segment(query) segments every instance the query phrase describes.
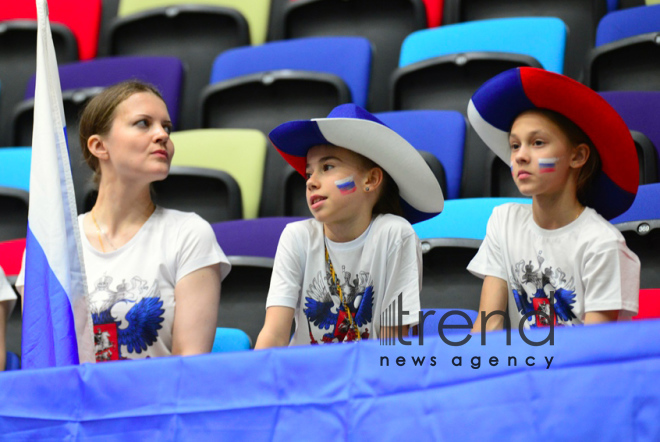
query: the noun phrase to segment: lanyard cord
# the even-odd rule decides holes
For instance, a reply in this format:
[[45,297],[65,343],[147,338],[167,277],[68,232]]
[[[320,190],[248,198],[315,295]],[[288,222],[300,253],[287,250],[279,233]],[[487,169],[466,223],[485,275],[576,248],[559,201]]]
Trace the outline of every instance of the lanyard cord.
[[343,293],[340,284],[338,283],[333,265],[329,255],[326,242],[324,237],[325,258],[330,270],[333,282],[340,297],[340,301],[344,307],[347,314],[349,320],[350,328],[356,331],[357,341],[361,341],[360,331],[356,324],[354,323],[352,314],[343,296]]

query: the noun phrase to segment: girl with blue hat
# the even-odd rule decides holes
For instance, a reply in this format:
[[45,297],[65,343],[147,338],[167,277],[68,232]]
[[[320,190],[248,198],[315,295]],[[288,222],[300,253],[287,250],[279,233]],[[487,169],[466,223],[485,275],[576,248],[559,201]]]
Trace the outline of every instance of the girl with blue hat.
[[479,316],[472,331],[488,330],[523,324],[525,328],[596,323],[629,318],[638,312],[640,261],[627,246],[621,233],[607,221],[626,211],[635,199],[639,178],[637,153],[629,131],[622,119],[607,102],[591,89],[567,77],[536,68],[516,68],[498,75],[484,84],[473,96],[468,107],[468,117],[476,132],[501,159],[511,166],[512,178],[521,193],[532,198],[532,204],[505,204],[496,208],[489,219],[486,237],[477,254],[467,267],[470,272],[484,279],[479,310],[487,315],[498,311],[483,325]]
[[[409,326],[417,323],[422,274],[421,246],[411,224],[437,215],[443,209],[443,195],[437,180],[423,159],[412,145],[368,112],[354,104],[345,104],[334,109],[326,118],[289,122],[276,127],[269,136],[273,144],[287,162],[306,178],[306,197],[313,218],[289,224],[282,233],[276,254],[266,308],[265,323],[254,348],[356,341],[364,339],[394,337],[398,330],[406,336]],[[396,319],[396,307],[408,312],[399,325]],[[294,336],[289,336],[294,320],[296,326]],[[393,313],[385,320],[385,311]]]

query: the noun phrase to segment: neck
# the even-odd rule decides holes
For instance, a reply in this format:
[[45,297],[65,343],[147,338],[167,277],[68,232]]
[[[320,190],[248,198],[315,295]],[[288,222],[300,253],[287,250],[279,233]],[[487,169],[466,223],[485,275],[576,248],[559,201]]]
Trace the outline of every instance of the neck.
[[532,204],[533,219],[538,226],[547,230],[554,230],[565,226],[575,221],[584,210],[584,206],[580,204],[575,195],[565,194],[564,195],[540,196],[534,196]]
[[103,229],[108,235],[113,236],[122,230],[127,227],[136,225],[141,226],[150,217],[154,210],[155,206],[151,199],[149,185],[143,186],[136,191],[136,187],[120,182],[111,182],[102,180],[100,184],[97,200],[93,208],[94,215],[98,223],[102,225]]
[[371,214],[367,217],[359,217],[339,222],[332,222],[324,223],[324,235],[330,240],[334,242],[348,242],[354,240],[364,233],[371,223]]

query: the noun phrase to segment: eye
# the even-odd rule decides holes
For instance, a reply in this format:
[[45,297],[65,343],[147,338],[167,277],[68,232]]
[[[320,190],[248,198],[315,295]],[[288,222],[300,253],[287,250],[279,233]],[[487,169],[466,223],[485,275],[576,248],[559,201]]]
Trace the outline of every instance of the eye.
[[328,171],[334,168],[334,165],[327,163],[323,165],[323,171]]
[[538,139],[534,141],[534,146],[542,146],[546,143],[542,140]]
[[166,125],[163,125],[163,128],[168,135],[170,135],[172,131],[172,126],[168,124],[164,124]]
[[511,150],[515,150],[519,148],[520,146],[520,144],[516,142],[510,142],[510,146]]
[[309,180],[311,178],[311,174],[310,172],[306,172],[305,175],[306,180]]
[[138,120],[135,124],[136,126],[144,128],[148,127],[148,121],[145,119],[140,119],[142,120]]

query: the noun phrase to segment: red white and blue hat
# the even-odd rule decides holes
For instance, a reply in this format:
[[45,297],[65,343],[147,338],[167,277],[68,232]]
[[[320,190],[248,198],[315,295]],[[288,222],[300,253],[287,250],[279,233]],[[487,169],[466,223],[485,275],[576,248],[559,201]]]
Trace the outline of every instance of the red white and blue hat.
[[587,198],[587,205],[595,209],[606,219],[611,219],[625,212],[632,204],[637,193],[639,178],[639,166],[635,144],[625,123],[616,111],[598,94],[586,86],[565,76],[536,68],[522,67],[505,71],[483,84],[472,97],[468,106],[468,119],[475,130],[492,151],[506,163],[510,164],[509,132],[516,117],[524,111],[541,108],[560,113],[576,124],[589,137],[599,154],[602,165],[601,173],[594,179],[592,188]]
[[291,121],[278,126],[270,132],[269,137],[276,149],[289,164],[305,178],[307,153],[313,146],[327,144],[345,148],[370,159],[389,174],[398,186],[401,203],[405,218],[413,224],[433,217],[442,211],[444,203],[442,191],[435,176],[422,157],[410,143],[366,110],[355,104],[343,104],[333,109],[326,118]]

